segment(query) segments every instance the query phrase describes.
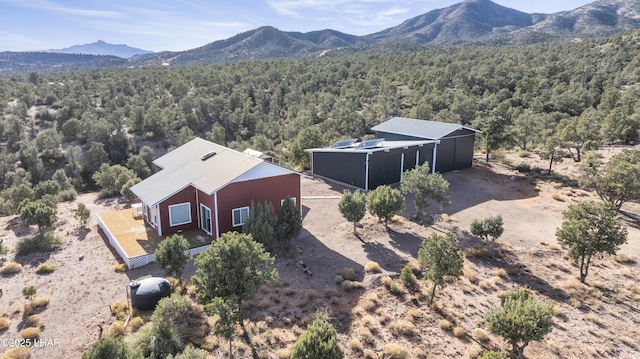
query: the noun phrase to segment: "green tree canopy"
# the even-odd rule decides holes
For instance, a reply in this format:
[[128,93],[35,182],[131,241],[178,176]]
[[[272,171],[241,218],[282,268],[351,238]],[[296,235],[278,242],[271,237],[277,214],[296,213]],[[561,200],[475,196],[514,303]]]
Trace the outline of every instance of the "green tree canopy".
[[181,282],[184,269],[188,263],[190,256],[187,252],[190,246],[187,240],[180,234],[175,234],[161,241],[154,253],[156,261],[161,269],[163,269],[167,275],[176,276],[181,284]]
[[593,256],[602,255],[614,255],[622,244],[627,242],[627,231],[618,215],[616,208],[609,203],[603,202],[587,201],[578,204],[570,205],[563,213],[563,222],[561,227],[557,229],[556,236],[558,243],[569,248],[569,256],[579,264],[580,270],[580,280],[584,283],[588,274],[590,262]]
[[384,221],[386,227],[388,227],[388,221],[398,212],[403,210],[405,206],[404,201],[404,197],[400,190],[394,189],[386,185],[382,185],[367,194],[366,200],[367,204],[367,208],[371,214],[378,217],[380,221]]
[[515,291],[507,292],[500,296],[502,306],[493,308],[485,315],[485,322],[490,332],[502,336],[512,347],[512,353],[518,358],[523,358],[523,352],[529,342],[540,340],[553,329],[553,306],[548,304],[540,303],[531,293],[530,289],[526,287],[522,287]]
[[260,202],[256,204],[252,201],[249,212],[249,216],[243,226],[243,232],[251,235],[254,240],[262,244],[267,248],[273,248],[275,240],[275,232],[278,219],[276,215],[273,206],[270,202]]
[[90,216],[91,212],[86,206],[84,203],[78,203],[77,208],[74,213],[74,217],[78,220],[80,228],[81,227],[85,227],[88,220]]
[[38,226],[38,229],[41,233],[45,228],[50,227],[55,223],[56,217],[56,208],[53,207],[41,200],[36,201],[24,200],[19,207],[20,218],[26,223],[30,225],[34,225]]
[[436,288],[445,284],[445,277],[456,278],[461,276],[464,263],[464,257],[461,250],[457,245],[457,237],[452,233],[447,233],[443,235],[434,232],[428,238],[424,239],[418,252],[418,261],[421,267],[427,270],[426,277],[433,282],[433,287],[431,292],[430,303],[432,303],[435,296]]
[[101,187],[100,196],[103,197],[108,197],[120,194],[127,183],[132,179],[137,178],[133,171],[121,165],[115,165],[111,166],[103,162],[98,171],[94,173],[92,177],[97,185]]
[[425,162],[424,164],[414,169],[409,170],[403,174],[401,182],[401,189],[404,194],[414,193],[415,197],[414,202],[417,212],[416,217],[420,217],[429,204],[429,199],[441,205],[441,208],[450,206],[449,183],[440,173],[431,173],[428,162]]
[[313,319],[306,330],[295,343],[291,355],[291,359],[340,359],[344,357],[344,354],[338,343],[336,330],[329,321],[327,313],[322,310],[318,310],[314,315]]
[[295,238],[299,235],[302,228],[302,215],[295,202],[291,197],[287,196],[282,202],[277,222],[277,229],[278,239],[285,242],[288,247],[291,240]]
[[501,215],[497,215],[493,217],[488,217],[482,220],[474,219],[471,224],[470,229],[471,233],[476,236],[480,237],[486,241],[494,241],[502,235],[504,231],[503,224],[503,220]]
[[131,359],[142,358],[142,356],[135,352],[129,349],[123,338],[118,336],[119,337],[103,337],[93,343],[91,347],[82,355],[82,359]]
[[356,227],[356,223],[363,219],[366,213],[366,198],[365,194],[358,190],[351,192],[349,190],[345,190],[338,204],[338,207],[341,214],[346,220],[353,223],[353,231],[354,235],[357,234]]
[[581,168],[582,175],[581,183],[584,187],[595,190],[598,195],[601,199],[610,203],[618,209],[626,202],[640,199],[640,150],[624,150],[612,157],[603,169],[600,159],[589,156]]

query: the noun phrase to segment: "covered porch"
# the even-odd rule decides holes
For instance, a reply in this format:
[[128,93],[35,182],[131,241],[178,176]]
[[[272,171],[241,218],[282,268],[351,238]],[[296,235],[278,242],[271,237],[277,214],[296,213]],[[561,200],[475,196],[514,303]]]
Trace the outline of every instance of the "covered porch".
[[[158,235],[155,229],[146,224],[138,208],[132,208],[117,211],[97,214],[97,218],[98,224],[109,241],[110,244],[122,258],[127,267],[131,269],[143,266],[155,260],[154,253],[161,241],[165,238]],[[189,252],[193,255],[200,253],[210,246],[212,238],[203,231],[198,229],[181,232],[190,245]]]

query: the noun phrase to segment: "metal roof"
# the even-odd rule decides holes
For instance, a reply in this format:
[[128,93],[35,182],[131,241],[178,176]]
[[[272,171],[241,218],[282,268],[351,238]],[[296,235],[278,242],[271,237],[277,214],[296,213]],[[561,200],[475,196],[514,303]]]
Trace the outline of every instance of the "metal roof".
[[330,147],[326,148],[318,148],[306,149],[305,152],[310,153],[318,152],[319,153],[370,153],[390,150],[393,149],[416,146],[422,146],[428,144],[438,144],[440,140],[429,140],[407,141],[384,141],[384,140],[375,147],[355,147],[355,146],[343,148],[334,148]]
[[208,194],[213,193],[243,174],[264,162],[263,160],[233,150],[202,139],[196,138],[159,158],[153,162],[163,169],[130,188],[132,192],[148,205],[155,205],[190,185],[195,187]]
[[395,117],[374,127],[371,129],[377,132],[382,132],[428,139],[440,139],[452,133],[461,129],[465,129],[470,131],[479,132],[478,130],[463,126],[459,124],[447,123],[432,121],[399,117]]

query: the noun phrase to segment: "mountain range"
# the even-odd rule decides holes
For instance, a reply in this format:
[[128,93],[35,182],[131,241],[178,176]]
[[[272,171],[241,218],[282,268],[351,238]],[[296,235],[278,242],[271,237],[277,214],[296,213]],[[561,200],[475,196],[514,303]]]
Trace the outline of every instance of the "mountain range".
[[[244,32],[227,39],[216,41],[194,49],[177,52],[148,53],[137,48],[132,52],[113,52],[117,49],[132,49],[125,45],[112,45],[100,42],[55,51],[76,53],[87,52],[96,55],[111,55],[106,57],[92,58],[56,54],[57,58],[46,57],[52,53],[30,53],[0,52],[0,74],[5,73],[44,70],[51,69],[51,63],[56,63],[56,70],[120,65],[137,66],[202,64],[226,61],[311,56],[318,56],[331,51],[392,51],[401,49],[468,44],[502,45],[534,43],[552,41],[574,41],[586,38],[603,37],[640,28],[640,0],[599,0],[573,10],[550,14],[530,14],[499,5],[489,0],[466,0],[448,7],[434,10],[409,19],[398,25],[372,34],[361,36],[352,35],[329,29],[304,33],[298,32],[286,32],[267,26]],[[96,48],[113,50],[98,53]],[[131,56],[136,51],[142,52]]]
[[73,54],[102,55],[109,55],[124,58],[130,58],[136,55],[147,54],[151,54],[154,52],[131,47],[124,44],[110,44],[100,40],[93,43],[81,45],[75,45],[67,48],[47,50],[46,52],[56,53]]

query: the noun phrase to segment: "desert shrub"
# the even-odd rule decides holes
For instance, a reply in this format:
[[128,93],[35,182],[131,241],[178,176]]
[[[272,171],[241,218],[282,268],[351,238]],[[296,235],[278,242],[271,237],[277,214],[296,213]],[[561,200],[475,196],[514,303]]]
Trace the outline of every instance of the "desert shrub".
[[384,276],[380,278],[380,281],[383,286],[387,288],[389,288],[392,281],[392,278],[388,276]]
[[349,290],[353,289],[353,282],[350,280],[345,280],[341,282],[341,288],[346,289],[344,290]]
[[22,266],[18,263],[14,262],[7,262],[0,270],[0,274],[5,274],[5,275],[18,273],[22,270]]
[[132,331],[136,331],[144,324],[144,320],[141,317],[137,316],[132,318],[131,319],[129,322],[129,327],[130,327]]
[[476,270],[472,268],[464,268],[463,270],[463,274],[465,278],[466,278],[472,283],[477,283],[478,279],[478,274]]
[[466,335],[466,332],[464,328],[459,326],[457,326],[453,328],[453,335],[456,337],[462,337]]
[[353,338],[351,339],[350,339],[347,345],[352,351],[357,352],[362,352],[363,348],[363,347],[362,343],[358,340],[354,338]]
[[411,322],[407,320],[403,320],[396,323],[390,323],[387,327],[392,334],[397,336],[398,335],[412,336],[416,333],[416,329],[415,325]]
[[506,352],[502,351],[503,350],[496,351],[490,350],[492,351],[487,351],[482,354],[482,355],[477,358],[479,359],[508,359],[509,357]]
[[291,354],[291,359],[299,358],[336,359],[345,357],[338,343],[336,331],[332,324],[328,320],[328,314],[320,309],[315,313],[313,318],[306,331],[300,337],[293,346]]
[[109,337],[116,337],[123,336],[125,331],[124,322],[117,320],[110,325],[108,333]]
[[117,320],[125,320],[125,319],[129,313],[129,308],[128,303],[124,300],[117,300],[111,307],[111,315],[116,317]]
[[443,319],[439,321],[438,326],[441,329],[447,331],[451,330],[452,326],[453,326],[452,323],[445,319]]
[[377,273],[381,272],[381,268],[379,264],[376,262],[374,261],[370,261],[366,263],[364,268],[365,272],[369,273],[370,272]]
[[340,273],[345,280],[350,280],[352,281],[356,279],[356,275],[354,269],[352,268],[343,268],[341,272]]
[[482,329],[479,328],[475,329],[473,333],[473,337],[478,341],[484,343],[484,342],[488,342],[490,339],[490,338],[486,332]]
[[114,338],[110,337],[103,337],[97,341],[82,355],[82,359],[93,359],[130,358],[134,359],[140,357],[130,351],[126,344],[121,337]]
[[126,264],[124,263],[119,263],[121,264],[117,264],[114,268],[115,272],[117,272],[121,273],[126,272],[128,268]]
[[32,340],[38,338],[41,332],[42,331],[38,328],[34,327],[28,327],[30,328],[23,329],[20,333],[21,337],[24,339],[28,339]]
[[[7,253],[8,251],[8,247],[4,245],[4,239],[2,238],[0,238],[0,255],[3,255]],[[2,214],[0,211],[0,216],[2,216]]]
[[10,321],[9,319],[4,317],[0,317],[0,331],[3,331],[8,329],[10,325]]
[[13,348],[4,353],[1,358],[4,359],[27,359],[31,358],[31,352],[29,348],[27,347],[22,346],[20,347]]
[[27,318],[27,324],[30,326],[39,326],[37,325],[40,321],[40,316],[39,314],[35,314],[30,316]]
[[70,201],[76,198],[78,194],[76,190],[73,188],[69,188],[58,192],[57,197],[60,201],[67,202],[65,201]]
[[525,173],[531,172],[531,167],[529,164],[525,163],[521,163],[517,165],[516,164],[515,168],[518,172]]
[[34,296],[31,302],[34,308],[44,307],[48,305],[50,301],[50,297],[46,296]]
[[378,357],[376,353],[371,349],[367,349],[369,348],[365,349],[364,349],[363,353],[363,357],[367,359],[377,359]]
[[36,272],[38,274],[48,274],[54,272],[57,268],[57,266],[53,264],[47,263],[43,263],[37,267]]
[[334,277],[334,283],[337,284],[341,284],[345,279],[342,275],[339,274]]
[[29,286],[23,287],[22,292],[23,297],[28,300],[30,300],[35,296],[37,292],[37,288],[35,286],[31,285]]
[[44,233],[40,233],[30,238],[25,238],[19,241],[16,247],[16,254],[20,256],[27,255],[32,253],[41,252],[51,252],[59,248],[61,241],[58,237],[56,237],[53,231],[49,231]]
[[396,343],[392,343],[385,345],[383,349],[384,353],[384,358],[395,359],[403,359],[408,357],[408,353],[404,346],[400,344]]
[[529,151],[525,150],[522,150],[518,151],[518,156],[521,158],[527,158],[532,154]]
[[391,293],[395,295],[400,295],[404,293],[404,290],[397,280],[391,280],[391,281],[388,288]]
[[400,279],[404,285],[408,288],[411,288],[415,286],[416,282],[416,278],[412,270],[409,266],[410,265],[406,265],[402,270],[401,272]]

